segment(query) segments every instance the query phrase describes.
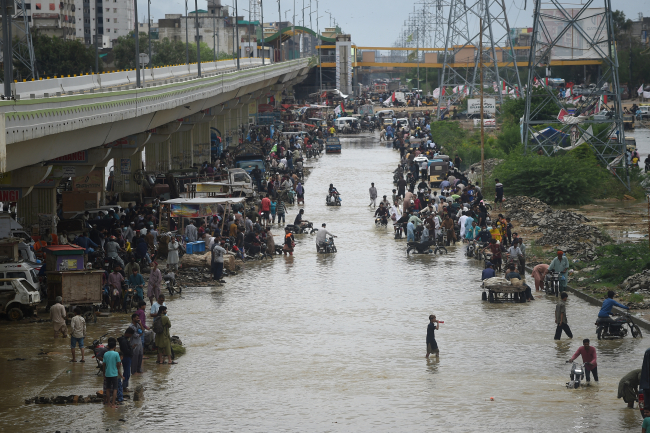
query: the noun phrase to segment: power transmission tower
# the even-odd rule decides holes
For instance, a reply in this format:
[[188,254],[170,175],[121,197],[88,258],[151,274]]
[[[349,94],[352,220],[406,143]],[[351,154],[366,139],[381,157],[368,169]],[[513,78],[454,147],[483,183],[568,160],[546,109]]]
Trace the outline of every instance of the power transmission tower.
[[261,15],[260,11],[259,0],[249,0],[250,21],[254,22],[260,20]]
[[[12,41],[11,46],[11,52],[13,57],[13,61],[22,64],[27,71],[27,76],[17,77],[12,73],[12,80],[20,78],[25,79],[38,79],[38,74],[35,67],[35,59],[30,29],[28,17],[26,12],[24,0],[5,0],[8,11],[8,19],[12,21],[9,27],[8,38]],[[0,47],[5,42],[0,33]]]
[[[450,0],[449,16],[443,56],[443,65],[437,117],[442,111],[466,96],[471,96],[477,93],[479,68],[478,47],[480,34],[483,34],[485,42],[483,50],[483,79],[489,83],[492,82],[488,94],[492,93],[499,105],[503,102],[504,96],[512,91],[515,97],[520,95],[521,84],[511,39],[504,0]],[[469,25],[470,19],[478,25]],[[451,88],[458,89],[455,93]]]
[[[619,85],[618,65],[615,36],[612,17],[611,0],[586,0],[575,9],[566,9],[559,0],[544,0],[545,4],[542,10],[541,0],[535,0],[533,31],[529,56],[528,78],[523,126],[523,140],[526,152],[537,152],[549,156],[555,155],[563,149],[568,150],[586,142],[593,150],[602,163],[629,188],[629,175],[625,152],[625,141]],[[551,78],[551,64],[554,60],[579,60],[600,61],[594,82],[573,92],[571,98],[560,98],[558,90],[546,84],[547,78]],[[599,112],[605,103],[607,107],[606,115]],[[555,132],[549,130],[541,125],[551,125]],[[596,3],[595,8],[589,8]]]

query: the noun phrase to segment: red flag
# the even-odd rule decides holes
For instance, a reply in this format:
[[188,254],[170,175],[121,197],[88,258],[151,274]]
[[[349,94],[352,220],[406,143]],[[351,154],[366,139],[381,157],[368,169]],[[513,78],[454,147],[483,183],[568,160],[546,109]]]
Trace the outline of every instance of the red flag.
[[557,118],[559,121],[563,121],[564,117],[568,115],[569,114],[563,107],[562,109],[558,115]]
[[345,112],[345,108],[343,104],[343,102],[340,103],[342,113]]
[[327,94],[327,93],[328,92],[324,91],[321,96],[321,98],[326,98]]
[[545,85],[548,86],[548,77],[545,77]]
[[393,92],[391,98],[391,102],[395,102],[396,98],[395,97],[395,92]]
[[607,95],[603,95],[603,104],[605,104],[606,106],[607,102]]

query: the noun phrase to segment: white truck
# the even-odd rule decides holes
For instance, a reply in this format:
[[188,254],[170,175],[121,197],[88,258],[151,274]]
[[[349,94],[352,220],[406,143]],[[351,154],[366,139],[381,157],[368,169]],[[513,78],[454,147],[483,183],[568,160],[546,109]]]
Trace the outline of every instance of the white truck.
[[26,315],[33,315],[36,308],[40,302],[40,295],[39,290],[23,278],[0,278],[0,313],[6,314],[10,320],[20,320]]
[[14,237],[23,239],[27,244],[32,243],[31,236],[24,231],[22,226],[13,219],[10,214],[6,213],[2,213],[0,216],[0,239],[5,238],[9,238]]

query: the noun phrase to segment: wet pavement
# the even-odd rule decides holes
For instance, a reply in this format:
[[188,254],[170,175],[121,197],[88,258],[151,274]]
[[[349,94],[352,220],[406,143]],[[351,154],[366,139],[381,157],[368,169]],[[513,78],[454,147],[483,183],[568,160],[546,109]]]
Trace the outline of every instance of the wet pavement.
[[[464,257],[461,246],[449,248],[448,256],[406,256],[405,240],[393,240],[391,228],[375,228],[368,198],[369,183],[374,182],[380,194],[390,194],[398,154],[370,137],[344,139],[342,155],[324,155],[315,163],[306,184],[305,217],[319,227],[324,221],[336,236],[337,254],[317,255],[312,235],[297,236],[295,257],[250,264],[222,288],[204,287],[184,289],[182,298],[168,302],[172,334],[180,336],[188,351],[175,366],[156,365],[153,358],[145,361],[145,375],[132,379],[132,384],[145,383],[145,401],[113,410],[100,405],[52,406],[23,404],[27,397],[94,393],[101,386],[90,357],[85,365],[69,363],[69,345],[60,340],[53,345],[50,323],[18,324],[0,321],[0,430],[29,432],[56,431],[150,431],[162,429],[172,431],[303,432],[401,431],[624,432],[641,427],[638,410],[629,410],[616,396],[618,380],[629,371],[641,367],[647,338],[596,342],[594,322],[598,309],[570,295],[567,315],[575,340],[553,341],[555,298],[537,294],[537,300],[526,304],[490,304],[482,301],[479,287],[480,265]],[[598,352],[599,383],[576,391],[565,388],[571,365],[564,364],[585,338],[591,338]],[[436,334],[441,353],[439,361],[425,359],[428,315],[433,313],[444,322]],[[88,339],[127,328],[127,315],[118,314],[88,326]],[[334,183],[344,199],[341,207],[326,207],[324,201],[329,183]],[[298,209],[294,205],[286,218],[293,220]],[[276,229],[276,243],[281,242],[282,230]],[[19,356],[26,361],[6,361]]]

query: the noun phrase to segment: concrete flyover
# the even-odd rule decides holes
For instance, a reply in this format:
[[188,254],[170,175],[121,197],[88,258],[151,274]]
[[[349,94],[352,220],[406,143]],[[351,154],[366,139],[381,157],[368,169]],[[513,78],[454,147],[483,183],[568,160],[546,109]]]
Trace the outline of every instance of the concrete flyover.
[[135,75],[123,72],[124,77],[107,74],[56,79],[14,84],[18,99],[0,101],[0,201],[18,202],[18,218],[27,226],[38,223],[38,214],[54,214],[56,205],[56,187],[61,179],[71,178],[73,191],[88,191],[101,197],[104,191],[103,175],[99,187],[86,177],[93,171],[98,179],[97,169],[103,174],[107,164],[115,158],[115,192],[136,194],[140,190],[134,176],[142,166],[142,150],[146,148],[146,167],[148,171],[165,172],[209,160],[210,150],[210,128],[221,130],[227,143],[237,143],[242,126],[249,124],[249,112],[272,96],[279,97],[282,90],[305,79],[310,68],[316,65],[315,58],[303,58],[261,66],[261,59],[242,59],[241,63],[247,69],[237,70],[216,65],[202,64],[202,78],[196,75],[196,65],[153,69],[140,89],[132,85]]

